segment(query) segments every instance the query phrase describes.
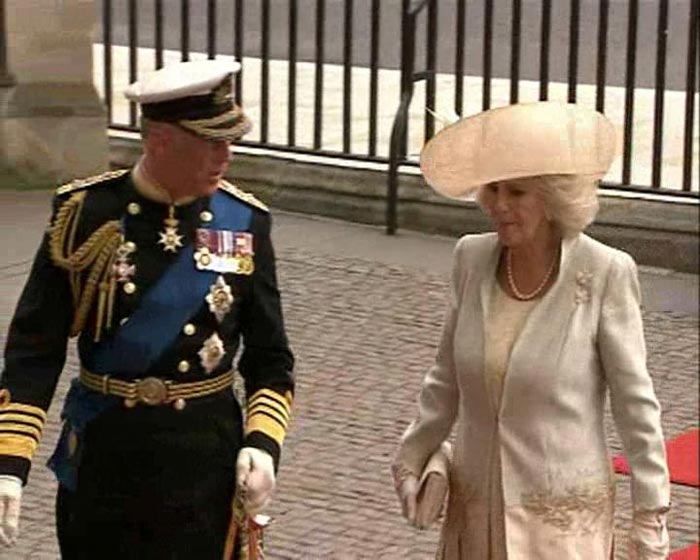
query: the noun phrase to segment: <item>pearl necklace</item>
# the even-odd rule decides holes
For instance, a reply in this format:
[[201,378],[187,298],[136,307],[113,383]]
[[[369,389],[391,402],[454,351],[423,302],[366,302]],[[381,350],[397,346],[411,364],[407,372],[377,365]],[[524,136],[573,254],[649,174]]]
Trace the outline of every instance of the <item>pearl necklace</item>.
[[525,301],[531,300],[538,296],[544,288],[549,280],[555,268],[556,263],[558,259],[559,251],[557,251],[547,272],[540,284],[530,294],[523,294],[516,286],[512,270],[512,251],[508,248],[506,258],[506,267],[508,284],[513,294],[518,300]]

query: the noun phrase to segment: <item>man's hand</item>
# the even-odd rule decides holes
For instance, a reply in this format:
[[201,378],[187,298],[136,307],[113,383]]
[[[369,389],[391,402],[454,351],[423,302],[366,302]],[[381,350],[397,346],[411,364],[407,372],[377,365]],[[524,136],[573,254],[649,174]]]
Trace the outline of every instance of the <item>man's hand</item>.
[[236,467],[236,481],[239,494],[249,515],[253,516],[265,508],[269,502],[275,487],[275,477],[272,457],[267,452],[251,447],[244,447],[239,451]]
[[6,547],[11,547],[15,544],[19,534],[19,523],[22,489],[22,482],[18,477],[11,475],[0,475],[0,543]]
[[418,486],[418,480],[416,476],[411,474],[406,474],[400,483],[397,488],[397,492],[402,509],[402,513],[410,525],[416,527],[417,525],[416,515]]

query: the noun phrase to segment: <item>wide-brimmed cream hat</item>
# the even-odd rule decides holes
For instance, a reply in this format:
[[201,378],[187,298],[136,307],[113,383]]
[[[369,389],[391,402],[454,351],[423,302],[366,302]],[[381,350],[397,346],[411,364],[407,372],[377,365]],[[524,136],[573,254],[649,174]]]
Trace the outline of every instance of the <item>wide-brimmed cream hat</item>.
[[443,129],[423,147],[420,158],[420,167],[427,183],[444,196],[461,199],[470,197],[478,187],[495,181],[550,174],[583,175],[600,179],[607,173],[615,154],[615,134],[613,125],[603,114],[581,106],[559,102],[536,102],[518,104],[486,111],[459,121]]

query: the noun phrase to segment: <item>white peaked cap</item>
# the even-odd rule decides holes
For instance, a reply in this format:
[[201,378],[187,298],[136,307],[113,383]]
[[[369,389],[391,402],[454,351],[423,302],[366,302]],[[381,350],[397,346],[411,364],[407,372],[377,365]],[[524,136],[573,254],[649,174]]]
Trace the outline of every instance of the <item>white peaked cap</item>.
[[157,103],[187,97],[207,95],[227,77],[238,72],[241,67],[240,63],[233,61],[211,60],[199,60],[169,65],[145,75],[142,79],[130,85],[123,93],[128,99],[142,104]]

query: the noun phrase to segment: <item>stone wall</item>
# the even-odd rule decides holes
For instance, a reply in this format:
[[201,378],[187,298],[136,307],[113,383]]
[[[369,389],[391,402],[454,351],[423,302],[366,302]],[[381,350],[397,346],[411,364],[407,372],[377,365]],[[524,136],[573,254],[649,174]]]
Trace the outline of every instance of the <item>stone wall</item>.
[[107,167],[107,127],[106,114],[92,83],[92,31],[95,19],[95,8],[93,0],[5,0],[8,64],[16,83],[9,87],[0,87],[0,164],[9,167],[24,176],[33,176],[39,181],[60,182],[79,175],[87,175],[102,171]]

